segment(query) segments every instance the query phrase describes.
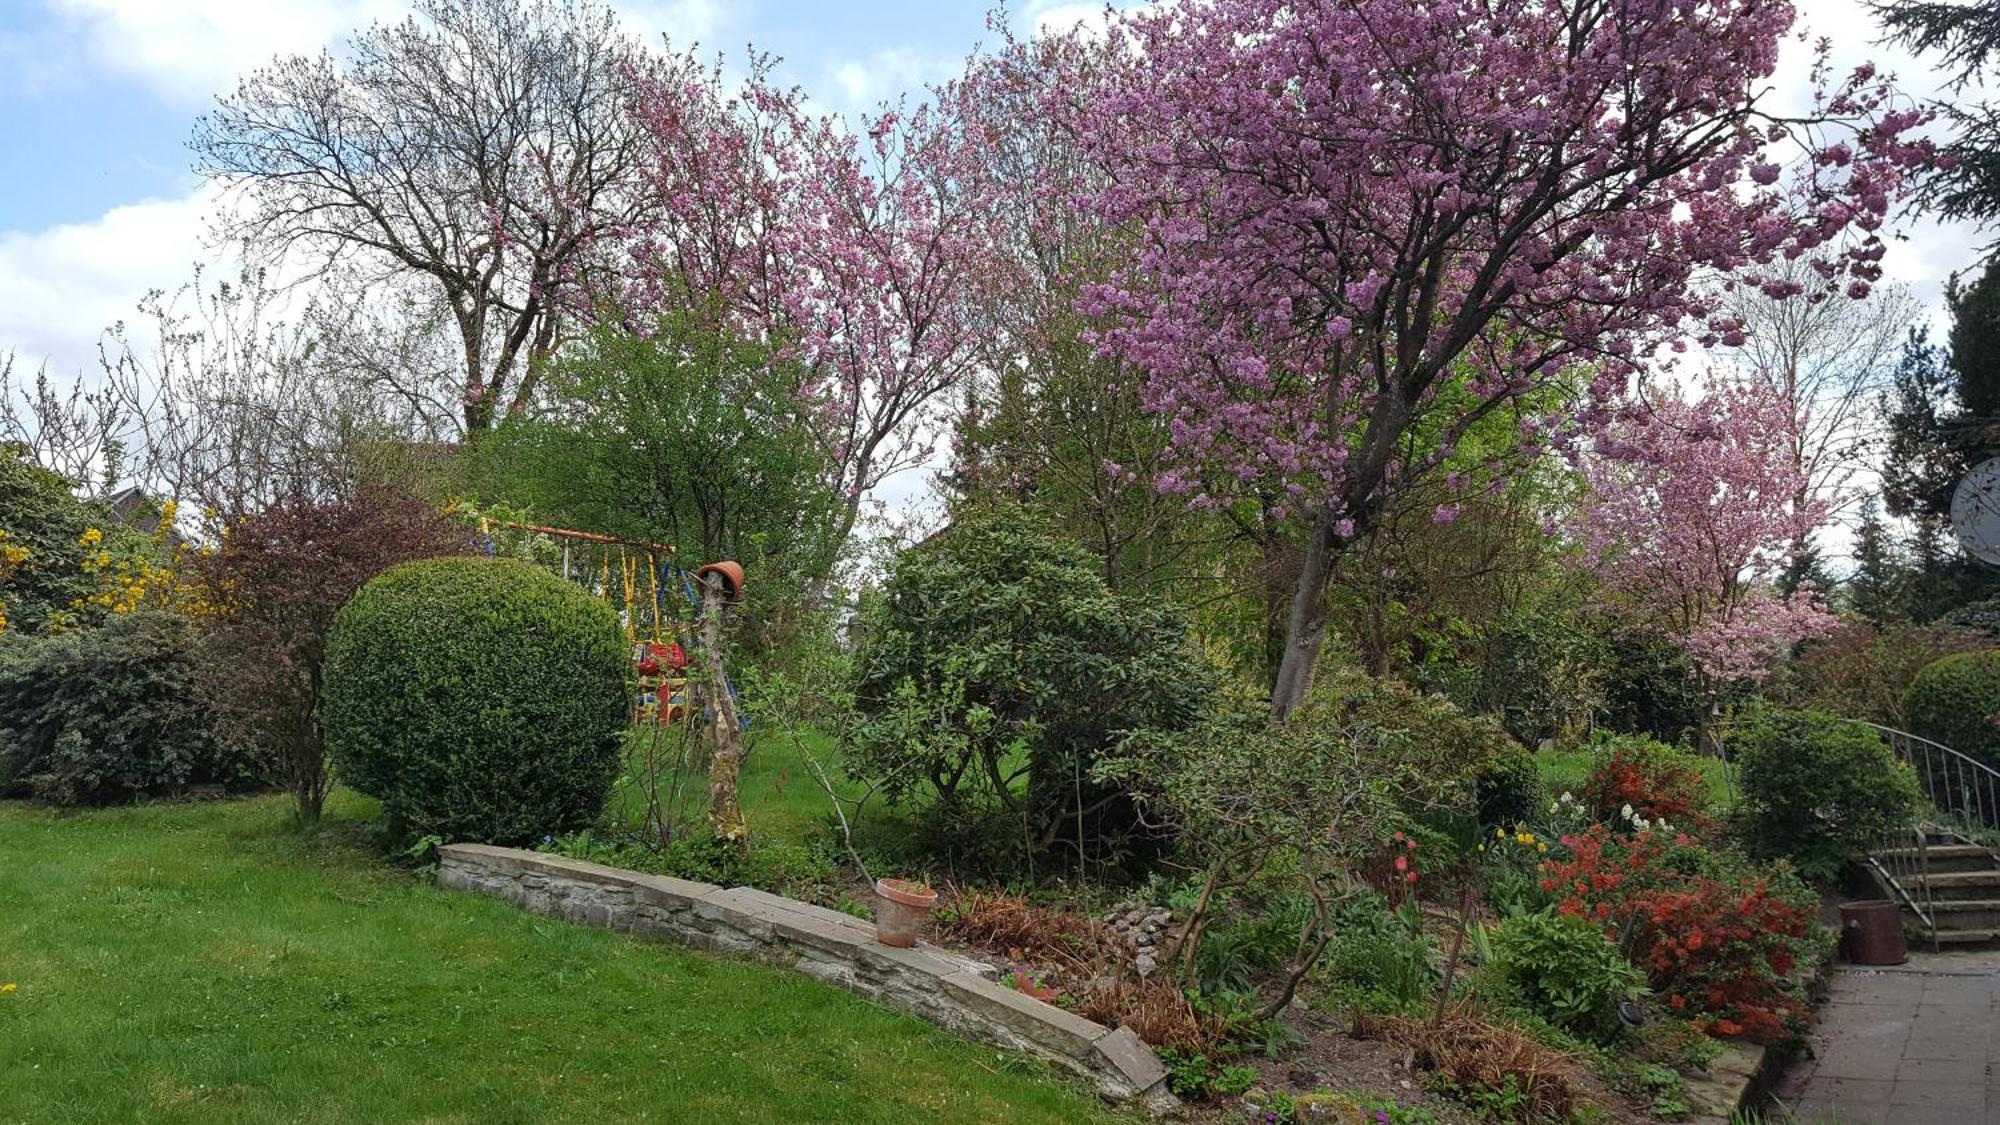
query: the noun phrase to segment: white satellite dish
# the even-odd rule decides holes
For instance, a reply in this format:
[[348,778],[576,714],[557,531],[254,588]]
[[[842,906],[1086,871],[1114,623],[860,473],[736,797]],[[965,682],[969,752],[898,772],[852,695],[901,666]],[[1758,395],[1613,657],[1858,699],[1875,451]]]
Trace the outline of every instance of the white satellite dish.
[[1968,553],[1992,565],[2000,566],[2000,456],[1980,464],[1971,470],[1954,491],[1950,512],[1957,539]]

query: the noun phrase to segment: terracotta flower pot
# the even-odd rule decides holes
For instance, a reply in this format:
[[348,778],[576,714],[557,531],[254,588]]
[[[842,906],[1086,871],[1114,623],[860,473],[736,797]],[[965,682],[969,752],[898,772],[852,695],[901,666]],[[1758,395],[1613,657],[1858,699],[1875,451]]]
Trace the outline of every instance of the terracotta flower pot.
[[905,948],[915,945],[927,926],[938,896],[936,891],[922,884],[904,880],[884,878],[876,880],[875,889],[879,900],[875,916],[878,943]]
[[744,582],[744,573],[740,564],[734,561],[723,561],[704,565],[696,571],[696,581],[701,584],[711,572],[722,578],[726,592],[726,599],[731,602],[739,601],[743,598]]

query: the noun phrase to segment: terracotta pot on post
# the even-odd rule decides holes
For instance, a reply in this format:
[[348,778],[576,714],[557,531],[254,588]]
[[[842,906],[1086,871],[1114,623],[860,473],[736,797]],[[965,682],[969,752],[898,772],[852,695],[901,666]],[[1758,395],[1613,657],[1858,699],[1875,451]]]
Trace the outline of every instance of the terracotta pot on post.
[[742,601],[744,593],[745,577],[741,565],[734,561],[721,561],[702,566],[694,573],[697,583],[703,582],[709,574],[713,573],[720,577],[723,582],[725,590],[725,600],[733,603]]
[[936,891],[922,884],[905,880],[877,879],[875,885],[878,901],[875,917],[878,943],[903,948],[914,946],[925,930],[938,897]]

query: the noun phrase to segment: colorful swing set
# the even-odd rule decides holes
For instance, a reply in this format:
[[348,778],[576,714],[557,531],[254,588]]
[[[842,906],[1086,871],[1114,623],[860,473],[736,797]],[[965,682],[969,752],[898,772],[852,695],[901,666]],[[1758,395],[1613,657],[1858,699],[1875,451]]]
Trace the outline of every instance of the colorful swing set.
[[[497,526],[549,537],[561,543],[561,573],[565,580],[576,582],[617,609],[631,650],[638,688],[633,701],[634,725],[665,725],[686,718],[690,707],[687,670],[691,658],[682,641],[693,621],[665,613],[677,584],[684,599],[698,611],[701,603],[691,576],[675,564],[677,554],[673,546],[577,530],[481,517],[481,542],[488,555],[496,554],[492,531]],[[741,592],[740,568],[733,571],[733,588]],[[735,564],[714,564],[728,576]],[[724,684],[734,698],[734,685]]]

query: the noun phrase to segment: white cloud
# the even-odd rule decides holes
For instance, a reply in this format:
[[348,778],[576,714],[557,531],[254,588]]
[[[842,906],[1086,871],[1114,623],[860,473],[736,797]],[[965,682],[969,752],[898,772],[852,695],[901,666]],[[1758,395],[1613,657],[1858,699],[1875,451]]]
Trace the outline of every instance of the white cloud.
[[102,331],[117,321],[131,318],[138,302],[151,288],[172,289],[190,278],[194,264],[215,257],[202,246],[205,217],[215,205],[215,192],[203,187],[180,199],[153,200],[117,207],[92,222],[61,225],[34,232],[0,231],[0,352],[13,351],[30,367],[46,360],[52,373],[65,377],[96,369],[96,343]]
[[966,52],[929,51],[908,47],[894,47],[873,51],[864,58],[837,60],[827,67],[830,100],[840,109],[851,112],[868,112],[904,93],[921,99],[926,86],[948,80],[962,71]]
[[741,14],[741,4],[732,9],[718,0],[622,0],[614,5],[628,28],[656,43],[659,36],[666,35],[677,48],[684,49],[697,43],[707,47],[717,47],[716,37],[734,25]]
[[51,8],[82,28],[91,56],[104,68],[138,77],[170,99],[197,103],[233,89],[241,74],[279,55],[316,51],[373,20],[394,18],[407,7],[401,0],[109,0],[45,0]]
[[[409,9],[409,0],[44,0],[44,4],[82,30],[90,56],[103,68],[139,78],[170,99],[195,105],[233,89],[242,74],[282,55],[312,53],[341,43],[352,33],[373,23],[399,20]],[[664,32],[679,46],[712,39],[732,21],[730,7],[721,0],[624,0],[615,4],[628,29],[654,42]]]

